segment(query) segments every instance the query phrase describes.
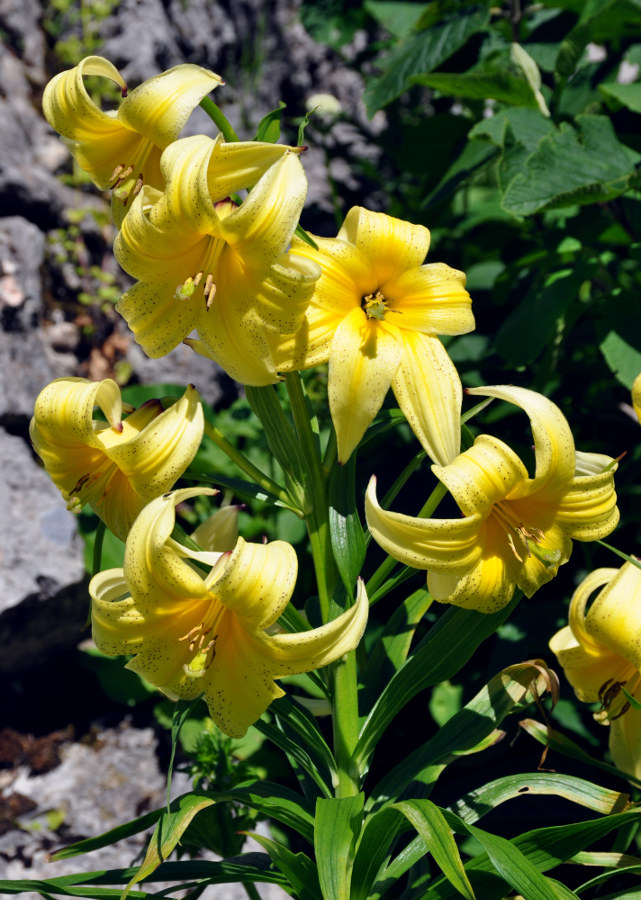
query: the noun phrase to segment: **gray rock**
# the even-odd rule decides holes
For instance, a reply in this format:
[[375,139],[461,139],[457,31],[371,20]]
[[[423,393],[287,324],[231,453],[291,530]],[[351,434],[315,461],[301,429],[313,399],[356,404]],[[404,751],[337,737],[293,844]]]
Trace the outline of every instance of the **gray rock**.
[[[0,860],[4,860],[3,877],[13,879],[31,879],[56,877],[77,872],[118,868],[139,864],[149,834],[136,835],[87,855],[52,863],[47,860],[50,851],[72,841],[97,835],[166,803],[166,782],[157,762],[155,737],[152,729],[136,729],[124,722],[119,728],[106,730],[98,734],[91,744],[71,743],[62,748],[62,764],[46,774],[33,776],[23,767],[2,780],[5,794],[18,793],[33,800],[37,808],[20,818],[21,830],[11,830],[0,837]],[[246,900],[246,893],[240,884],[210,886],[202,896],[209,900]],[[178,772],[172,778],[172,798],[190,789],[189,777]],[[275,885],[260,885],[259,891],[264,900],[280,900],[288,895]],[[64,841],[51,827],[54,818],[68,839]],[[261,851],[256,842],[247,842],[245,851]],[[27,893],[20,895],[25,900],[37,900],[38,894]],[[150,882],[150,889],[160,890],[162,885]],[[207,853],[202,858],[217,859],[213,854]]]
[[0,660],[0,673],[26,669],[35,662],[41,663],[47,655],[66,647],[73,647],[78,641],[86,620],[88,601],[86,578],[84,572],[82,543],[77,535],[75,517],[66,510],[63,499],[45,472],[37,467],[24,441],[0,429],[0,457],[3,461],[0,476],[0,516],[2,527],[2,541],[0,545],[0,567],[4,586],[0,595],[0,640],[3,650]]

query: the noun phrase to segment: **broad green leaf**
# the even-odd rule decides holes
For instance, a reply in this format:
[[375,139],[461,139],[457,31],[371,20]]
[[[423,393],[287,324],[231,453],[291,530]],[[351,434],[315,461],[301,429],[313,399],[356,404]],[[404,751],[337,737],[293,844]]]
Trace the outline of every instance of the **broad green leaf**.
[[526,171],[516,176],[508,186],[503,197],[503,207],[516,215],[525,216],[546,209],[607,201],[623,193],[628,187],[634,174],[636,161],[641,157],[623,146],[618,140],[609,119],[603,116],[580,115],[576,118],[580,133],[567,123],[562,123],[559,130],[542,139],[535,153],[527,160]]
[[491,71],[456,73],[435,73],[412,76],[411,82],[432,88],[446,95],[475,100],[492,99],[513,105],[535,108],[539,106],[536,96],[527,79],[502,69]]
[[319,879],[324,900],[350,900],[350,882],[355,850],[362,826],[364,797],[362,793],[356,796],[343,798],[319,799],[316,806],[315,838],[314,842]]
[[545,285],[538,288],[534,287],[505,319],[495,336],[494,347],[510,366],[529,365],[556,340],[559,326],[571,304],[578,299],[578,295],[581,284],[593,273],[594,266],[585,264],[569,269],[564,269],[554,273],[546,279]]
[[418,647],[387,685],[364,723],[354,755],[355,767],[362,772],[366,771],[371,755],[390,722],[412,697],[425,688],[452,677],[461,669],[484,639],[494,633],[497,627],[505,621],[518,602],[516,596],[509,605],[496,613],[484,614],[471,610],[449,607]]
[[164,811],[152,835],[143,861],[133,877],[129,881],[122,895],[124,900],[133,886],[148,877],[171,853],[196,814],[203,809],[211,805],[216,801],[211,797],[196,793],[183,795],[173,802],[168,810]]
[[623,811],[628,807],[630,799],[628,794],[606,789],[576,776],[545,772],[513,775],[500,778],[468,793],[453,803],[449,808],[467,823],[473,823],[499,805],[507,800],[526,795],[550,795],[562,797],[572,802],[606,815]]
[[429,4],[419,4],[405,0],[365,0],[364,7],[368,13],[388,31],[397,38],[406,38],[418,22],[423,12]]
[[520,144],[529,152],[534,152],[542,138],[549,134],[554,132],[554,125],[537,110],[520,107],[506,109],[489,118],[480,120],[469,132],[469,138],[486,138],[502,149],[508,149],[511,145]]
[[435,25],[411,36],[397,47],[387,62],[383,75],[371,82],[365,93],[365,100],[368,113],[371,116],[379,109],[398,97],[406,89],[412,76],[432,71],[466,43],[470,37],[484,28],[489,19],[489,10],[487,6],[462,8],[458,13],[445,17]]
[[293,890],[293,895],[299,900],[321,900],[321,893],[316,866],[304,853],[300,852],[295,854],[282,844],[257,833],[251,833],[251,837],[267,851],[273,863],[286,877]]
[[355,489],[355,470],[357,453],[353,453],[345,465],[332,467],[329,484],[329,514],[330,536],[333,554],[340,575],[350,598],[354,597],[355,584],[361,572],[366,552],[365,536],[360,520],[357,508]]
[[277,143],[280,137],[282,115],[283,111],[286,107],[286,103],[280,100],[278,108],[271,111],[264,116],[259,123],[256,134],[253,140],[262,142]]
[[611,83],[599,85],[599,89],[607,99],[612,98],[620,104],[637,113],[641,113],[641,83],[626,84]]
[[428,850],[447,879],[457,892],[470,900],[475,900],[475,895],[464,868],[450,828],[440,809],[427,799],[401,801],[392,807],[404,815],[422,838]]
[[641,370],[641,313],[637,298],[623,296],[618,299],[616,310],[610,310],[597,324],[597,330],[600,338],[599,347],[611,371],[624,386],[630,390],[633,382]]
[[480,171],[499,155],[498,147],[488,146],[485,142],[477,141],[469,141],[437,185],[426,198],[422,204],[423,208],[432,208],[446,201],[455,193],[458,188],[474,174]]
[[363,709],[370,709],[378,696],[381,686],[388,681],[407,658],[416,627],[434,601],[425,587],[421,587],[410,595],[394,612],[386,624],[369,657],[367,667],[363,676],[364,687],[359,702],[363,704]]
[[332,793],[331,786],[326,780],[325,767],[319,768],[314,760],[305,747],[300,745],[297,739],[291,737],[283,732],[280,728],[261,719],[254,723],[254,727],[263,734],[285,753],[300,783],[301,788],[307,797],[314,799],[319,796],[331,797]]
[[544,663],[523,663],[506,668],[493,677],[463,709],[442,725],[433,737],[407,756],[387,773],[372,791],[371,796],[377,805],[404,796],[411,790],[413,796],[417,796],[421,789],[416,781],[429,787],[438,776],[443,766],[454,759],[456,754],[461,754],[475,747],[492,733],[507,715],[521,709],[550,689],[551,677]]

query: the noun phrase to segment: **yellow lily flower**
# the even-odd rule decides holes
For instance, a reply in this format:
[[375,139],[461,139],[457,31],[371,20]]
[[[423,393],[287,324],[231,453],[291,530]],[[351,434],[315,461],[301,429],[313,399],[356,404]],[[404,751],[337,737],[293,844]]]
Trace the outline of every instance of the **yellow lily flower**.
[[192,551],[172,539],[176,504],[198,494],[215,492],[196,488],[174,491],[151,502],[139,515],[127,539],[123,569],[112,569],[93,577],[90,586],[94,639],[99,649],[108,655],[136,654],[127,666],[172,698],[190,700],[202,694],[217,725],[227,734],[239,738],[283,692],[273,679],[312,670],[333,662],[356,647],[365,627],[369,603],[361,585],[355,605],[329,624],[298,634],[268,633],[289,602],[296,581],[297,561],[295,550],[287,543],[279,540],[266,544],[250,544],[239,538],[232,552],[216,553],[211,543],[202,551]]
[[436,334],[465,334],[475,327],[464,274],[439,263],[421,266],[429,248],[430,234],[427,228],[358,207],[351,208],[335,240],[315,237],[319,252],[297,240],[292,245],[296,253],[318,263],[322,271],[303,326],[297,334],[278,338],[273,354],[280,372],[304,369],[329,360],[328,390],[330,409],[337,436],[339,462],[346,462],[381,407],[390,386],[417,437],[431,458],[444,466],[457,456],[460,449],[460,417],[462,390],[458,373]]
[[[265,385],[279,380],[265,335],[271,331],[292,332],[299,327],[320,271],[316,265],[300,256],[287,253],[306,195],[307,182],[296,152],[285,146],[253,142],[225,143],[220,135],[216,142],[202,135],[179,140],[166,149],[160,163],[167,185],[163,194],[145,187],[136,199],[115,241],[115,254],[122,267],[138,281],[122,298],[117,307],[128,323],[141,347],[151,357],[163,356],[197,328],[200,341],[187,341],[199,352],[216,360],[234,379],[249,385]],[[227,194],[255,184],[240,207],[230,200]]]
[[641,372],[636,378],[633,384],[631,393],[633,406],[639,420],[641,423]]
[[617,462],[606,455],[576,451],[568,423],[557,406],[537,392],[513,386],[496,386],[471,389],[467,393],[503,399],[520,407],[529,415],[533,432],[536,465],[533,479],[521,459],[503,442],[487,434],[477,437],[473,446],[445,467],[431,466],[435,475],[447,488],[463,514],[461,519],[422,519],[383,510],[376,499],[375,479],[371,479],[366,498],[366,518],[373,537],[392,557],[414,568],[426,569],[428,589],[436,600],[486,612],[496,611],[510,602],[516,585],[529,597],[556,575],[559,566],[569,560],[573,540],[588,541],[603,538],[613,530],[619,519],[613,480]]
[[[54,380],[38,395],[30,428],[31,440],[48,473],[67,501],[69,510],[79,511],[86,502],[116,535],[124,541],[134,520],[146,503],[170,489],[192,461],[201,443],[204,427],[204,416],[197,391],[190,385],[182,397],[165,411],[159,400],[149,400],[122,420],[122,401],[119,386],[111,379],[95,382],[70,377]],[[107,421],[96,421],[93,416],[96,405],[102,411]]]
[[[641,779],[641,711],[631,704],[623,689],[637,701],[641,703],[641,569],[627,561],[620,569],[607,568],[595,570],[577,588],[570,603],[569,624],[554,635],[549,645],[562,667],[579,700],[590,703],[599,702],[601,706],[595,717],[600,722],[611,726],[609,745],[615,764],[624,771]],[[586,607],[590,597],[598,588],[602,588],[587,613]]]
[[[139,191],[144,183],[161,190],[164,185],[159,163],[162,150],[177,138],[193,110],[208,93],[224,82],[218,75],[197,65],[188,64],[177,66],[143,83],[127,95],[127,86],[119,71],[107,60],[98,56],[91,56],[82,60],[76,67],[58,74],[46,86],[43,97],[43,112],[50,125],[57,131],[80,166],[101,190],[113,189],[112,210],[118,227],[125,215],[128,199]],[[103,112],[93,101],[87,92],[83,78],[90,75],[107,77],[119,86],[124,98],[116,113]]]

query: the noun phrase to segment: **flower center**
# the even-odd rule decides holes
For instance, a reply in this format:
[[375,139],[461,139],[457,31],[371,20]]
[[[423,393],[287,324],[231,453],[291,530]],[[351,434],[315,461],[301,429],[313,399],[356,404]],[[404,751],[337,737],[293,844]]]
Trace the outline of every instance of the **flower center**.
[[544,538],[543,532],[535,527],[525,525],[517,519],[509,503],[502,500],[494,504],[492,512],[496,522],[502,527],[506,534],[509,547],[514,556],[522,563],[528,558],[533,556],[547,567],[558,565],[561,558],[561,550],[544,547],[542,543]]
[[365,312],[368,318],[382,321],[388,308],[386,300],[383,294],[378,289],[375,293],[371,293],[361,298],[361,307]]
[[181,642],[187,642],[188,652],[194,656],[182,666],[186,674],[192,677],[199,677],[203,676],[213,661],[216,653],[216,643],[218,639],[221,622],[227,610],[221,603],[214,599],[202,622],[177,640]]
[[633,676],[626,681],[616,681],[610,678],[599,688],[599,698],[602,706],[594,716],[595,720],[602,724],[609,724],[626,713],[632,705],[627,695],[633,694],[641,680],[641,673],[635,672]]

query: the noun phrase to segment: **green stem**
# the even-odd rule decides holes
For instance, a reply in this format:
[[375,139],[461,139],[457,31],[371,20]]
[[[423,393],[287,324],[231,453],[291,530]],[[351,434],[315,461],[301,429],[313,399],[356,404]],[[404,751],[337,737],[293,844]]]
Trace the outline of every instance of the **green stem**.
[[[329,621],[333,594],[338,580],[338,575],[331,545],[327,483],[335,458],[331,437],[322,463],[316,422],[311,411],[298,372],[286,376],[286,385],[290,401],[292,416],[300,444],[309,466],[310,478],[307,485],[309,514],[305,517],[317,582],[322,619],[324,623]],[[352,651],[332,668],[332,716],[334,753],[337,765],[338,780],[335,790],[338,797],[354,796],[359,791],[359,773],[354,771],[353,755],[358,739],[359,728],[356,653]]]
[[92,566],[92,575],[95,575],[99,573],[101,569],[103,544],[106,528],[104,521],[99,520],[94,542]]
[[243,885],[248,896],[252,900],[261,900],[261,897],[256,887],[253,883],[244,883]]
[[208,97],[204,97],[199,104],[209,116],[223,135],[226,141],[231,142],[238,142],[239,138],[232,126],[217,105]]
[[217,427],[205,421],[205,432],[224,453],[246,474],[261,487],[276,497],[289,507],[295,506],[290,496],[284,489],[259,469],[230,442],[224,436]]

